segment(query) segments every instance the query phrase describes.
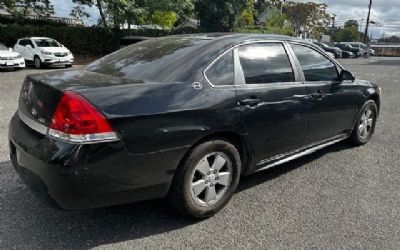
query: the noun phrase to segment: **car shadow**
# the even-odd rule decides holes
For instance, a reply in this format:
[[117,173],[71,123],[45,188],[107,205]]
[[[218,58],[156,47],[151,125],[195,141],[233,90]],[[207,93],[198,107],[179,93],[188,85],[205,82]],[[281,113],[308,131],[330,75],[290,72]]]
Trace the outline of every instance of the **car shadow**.
[[[14,174],[11,163],[1,163],[2,172],[6,171],[12,177],[11,185],[16,189],[3,192],[0,187],[0,216],[2,223],[0,227],[1,231],[0,249],[23,248],[52,249],[56,248],[81,249],[88,249],[101,245],[127,241],[171,231],[183,228],[199,222],[194,220],[189,220],[182,217],[164,200],[158,200],[92,210],[67,212],[49,208],[39,202],[34,197]],[[340,143],[322,150],[313,154],[283,165],[245,177],[241,181],[237,193],[248,189],[287,173],[329,153],[348,149],[349,145],[345,143]]]

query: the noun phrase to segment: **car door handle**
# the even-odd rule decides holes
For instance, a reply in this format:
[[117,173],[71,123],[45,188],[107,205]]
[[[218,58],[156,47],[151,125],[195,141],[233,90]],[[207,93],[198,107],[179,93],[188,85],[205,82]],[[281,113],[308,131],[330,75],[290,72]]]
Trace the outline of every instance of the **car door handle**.
[[318,92],[311,93],[311,97],[314,99],[316,99],[320,100],[324,98],[325,96],[325,94],[320,90],[316,91]]
[[250,98],[248,99],[240,100],[238,103],[239,106],[256,106],[261,103],[261,100],[256,98]]

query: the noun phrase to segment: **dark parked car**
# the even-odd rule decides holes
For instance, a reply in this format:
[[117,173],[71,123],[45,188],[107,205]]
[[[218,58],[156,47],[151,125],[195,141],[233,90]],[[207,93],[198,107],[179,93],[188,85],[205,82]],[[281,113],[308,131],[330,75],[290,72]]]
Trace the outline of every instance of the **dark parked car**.
[[331,47],[324,43],[316,42],[314,42],[315,44],[324,50],[324,51],[329,52],[334,54],[335,58],[342,58],[342,50],[339,48],[335,47]]
[[342,58],[352,58],[356,57],[355,53],[348,51],[342,50]]
[[354,52],[355,57],[364,56],[364,55],[366,52],[366,51],[359,47],[354,47],[349,44],[345,43],[338,43],[340,44],[335,44],[335,47],[337,47],[343,50],[352,52],[353,54]]
[[367,143],[373,134],[380,104],[380,87],[367,81],[356,80],[353,75],[315,45],[289,37],[264,35],[220,34],[170,36],[153,39],[129,46],[105,57],[80,70],[50,72],[28,76],[23,84],[19,101],[19,107],[10,124],[9,135],[11,160],[17,172],[30,188],[49,204],[59,208],[71,210],[107,206],[149,199],[168,197],[183,214],[199,218],[209,217],[225,206],[235,192],[241,176],[267,169],[347,139],[358,145]]

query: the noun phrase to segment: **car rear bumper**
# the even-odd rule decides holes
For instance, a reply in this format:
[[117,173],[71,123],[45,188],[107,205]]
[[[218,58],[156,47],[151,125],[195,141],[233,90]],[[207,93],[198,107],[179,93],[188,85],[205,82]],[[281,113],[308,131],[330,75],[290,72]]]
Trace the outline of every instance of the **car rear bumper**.
[[30,189],[37,196],[49,206],[70,210],[75,210],[108,206],[164,197],[167,193],[176,167],[181,157],[184,153],[183,149],[163,152],[146,155],[132,155],[128,153],[121,142],[114,142],[85,145],[73,144],[50,138],[31,129],[15,114],[11,121],[9,130],[10,158],[18,174]]

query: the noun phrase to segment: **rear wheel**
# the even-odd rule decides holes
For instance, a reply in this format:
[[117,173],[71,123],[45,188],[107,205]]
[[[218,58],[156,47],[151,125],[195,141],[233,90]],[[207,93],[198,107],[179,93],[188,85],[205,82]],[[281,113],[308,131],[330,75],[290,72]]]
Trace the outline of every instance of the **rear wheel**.
[[223,140],[214,140],[200,144],[193,149],[182,165],[177,169],[171,189],[169,197],[174,206],[185,215],[194,218],[206,218],[212,216],[224,207],[229,201],[233,195],[238,185],[241,171],[241,165],[240,156],[236,148],[228,142]]
[[35,56],[34,59],[34,64],[35,68],[40,69],[42,67],[42,63],[40,58],[39,56]]
[[350,141],[356,145],[363,145],[367,143],[371,138],[375,128],[377,116],[377,106],[375,102],[371,100],[368,100],[364,105],[362,109],[356,124],[350,137]]

